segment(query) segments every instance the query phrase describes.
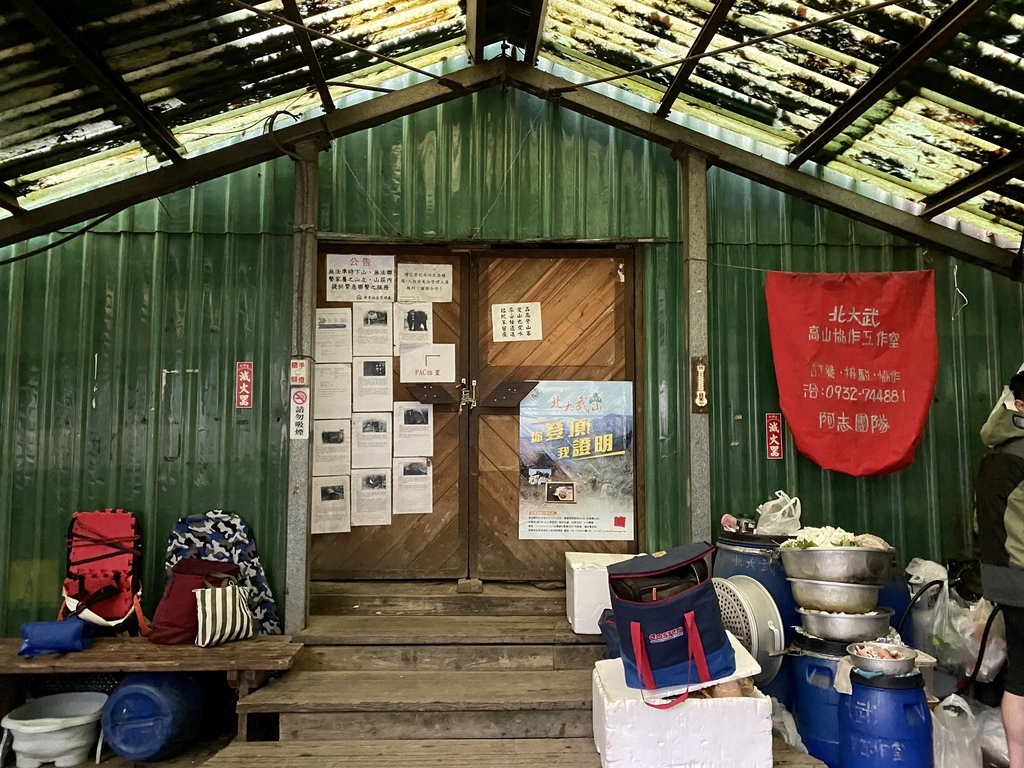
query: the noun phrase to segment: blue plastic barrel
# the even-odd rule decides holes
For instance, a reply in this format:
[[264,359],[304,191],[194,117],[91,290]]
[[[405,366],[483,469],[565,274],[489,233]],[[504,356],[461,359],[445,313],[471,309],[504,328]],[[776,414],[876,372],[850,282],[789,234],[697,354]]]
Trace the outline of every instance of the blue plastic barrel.
[[894,764],[904,768],[933,768],[932,721],[924,690],[922,676],[918,673],[900,677],[882,676],[875,678],[865,678],[856,669],[851,675],[852,695],[845,697],[840,708],[840,742],[843,768],[891,768]]
[[[751,534],[730,533],[718,539],[713,571],[714,577],[725,578],[741,575],[753,578],[766,588],[778,608],[784,627],[784,641],[787,646],[794,640],[794,626],[800,626],[800,619],[788,580],[778,553],[779,545],[789,537],[760,536]],[[792,667],[789,657],[784,657],[778,673],[774,679],[760,687],[764,693],[775,698],[788,708],[792,709]]]
[[[895,609],[890,621],[891,626],[895,628],[900,619],[904,615],[911,598],[909,587],[905,574],[895,563],[889,580],[880,592],[878,604],[879,608],[888,607]],[[904,643],[913,647],[913,628],[911,619],[908,615],[899,633]]]
[[130,675],[110,694],[102,713],[103,740],[123,759],[144,761],[169,759],[197,741],[203,734],[204,717],[203,694],[199,684],[190,675],[179,673],[139,673]]
[[792,658],[793,698],[792,712],[799,733],[810,755],[826,763],[829,768],[841,768],[839,729],[839,712],[842,696],[833,688],[839,661],[846,655],[845,643],[828,641],[797,633],[793,647],[798,653]]

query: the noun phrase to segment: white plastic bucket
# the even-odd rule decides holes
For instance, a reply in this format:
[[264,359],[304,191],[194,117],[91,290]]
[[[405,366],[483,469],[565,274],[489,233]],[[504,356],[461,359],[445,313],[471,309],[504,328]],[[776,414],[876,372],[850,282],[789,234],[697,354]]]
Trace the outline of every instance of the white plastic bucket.
[[[0,721],[0,726],[11,733],[18,768],[36,768],[45,763],[54,763],[57,768],[67,768],[85,762],[98,743],[99,723],[107,694],[92,692],[60,693],[35,699],[14,710]],[[5,746],[7,735],[5,731],[3,740]],[[0,756],[4,750],[0,745]]]

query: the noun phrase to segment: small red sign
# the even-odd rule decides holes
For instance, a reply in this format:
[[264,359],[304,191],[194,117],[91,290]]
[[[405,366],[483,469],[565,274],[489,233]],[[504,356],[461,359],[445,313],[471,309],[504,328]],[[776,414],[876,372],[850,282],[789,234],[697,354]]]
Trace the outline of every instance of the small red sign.
[[626,528],[626,516],[614,516],[613,525],[617,528]]
[[783,426],[782,413],[766,413],[766,444],[767,458],[773,460],[784,459],[784,452],[782,436]]
[[253,385],[253,362],[238,362],[236,365],[236,408],[243,409],[252,409]]

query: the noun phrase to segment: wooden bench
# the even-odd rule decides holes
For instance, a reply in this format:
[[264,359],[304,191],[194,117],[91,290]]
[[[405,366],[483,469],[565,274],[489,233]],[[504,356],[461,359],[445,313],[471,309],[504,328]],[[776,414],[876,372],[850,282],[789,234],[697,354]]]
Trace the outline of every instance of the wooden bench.
[[[193,672],[225,672],[230,685],[236,689],[240,700],[265,683],[271,673],[286,671],[291,668],[302,645],[285,636],[260,636],[209,648],[201,648],[194,645],[156,645],[143,638],[104,638],[95,640],[90,648],[83,651],[64,655],[48,655],[25,659],[17,653],[21,643],[18,639],[0,638],[0,717],[23,701],[26,676],[80,673]],[[248,715],[243,713],[239,716],[238,739],[244,741],[249,737]]]

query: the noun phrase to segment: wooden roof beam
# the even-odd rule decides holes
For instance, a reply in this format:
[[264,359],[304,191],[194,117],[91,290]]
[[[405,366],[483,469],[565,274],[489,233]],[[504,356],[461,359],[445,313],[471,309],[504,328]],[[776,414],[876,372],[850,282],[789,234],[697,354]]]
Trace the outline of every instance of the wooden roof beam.
[[466,0],[466,46],[472,64],[481,64],[484,60],[484,50],[486,43],[486,32],[487,0]]
[[671,149],[675,152],[690,149],[706,156],[708,163],[884,230],[924,246],[931,247],[1005,276],[1017,279],[1013,253],[995,245],[943,226],[750,152],[585,88],[576,88],[568,81],[520,63],[509,62],[507,82],[512,86],[555,102],[560,106]]
[[23,214],[0,222],[0,247],[18,242],[115,211],[283,156],[293,147],[305,141],[323,141],[365,130],[498,84],[505,71],[502,61],[492,61],[455,72],[445,77],[446,83],[430,80],[347,107],[275,130],[273,135],[265,134],[190,158],[179,164],[163,166],[142,174],[29,210]]
[[1019,148],[982,167],[942,189],[926,197],[921,201],[924,206],[921,216],[925,218],[931,218],[972,199],[977,196],[1021,174],[1024,169],[1024,148]]
[[0,207],[16,215],[25,213],[24,208],[20,205],[16,193],[6,184],[0,182]]
[[136,125],[153,143],[164,156],[177,163],[183,162],[184,158],[180,155],[181,145],[173,135],[155,116],[119,75],[112,70],[100,54],[91,49],[73,26],[54,12],[50,6],[34,0],[11,0],[15,6],[54,46],[62,54]]
[[[687,57],[699,56],[705,52],[726,19],[736,0],[718,0],[687,53]],[[684,88],[690,77],[700,62],[700,58],[683,62],[669,86],[656,112],[656,116],[664,118],[671,112],[672,107]]]
[[533,65],[537,62],[542,44],[543,32],[547,14],[549,0],[534,0],[531,10],[526,42],[525,55],[524,61],[528,64]]
[[[336,107],[323,71],[310,37],[306,30],[297,26],[293,29],[314,85],[320,97],[324,112],[329,113],[334,111]],[[282,0],[285,17],[304,27],[305,23],[295,0]]]
[[981,16],[992,4],[994,0],[956,0],[922,30],[891,59],[881,66],[869,80],[860,87],[813,131],[801,140],[792,150],[795,157],[790,164],[792,168],[798,168],[811,159],[831,141],[935,54],[944,47],[960,32]]

